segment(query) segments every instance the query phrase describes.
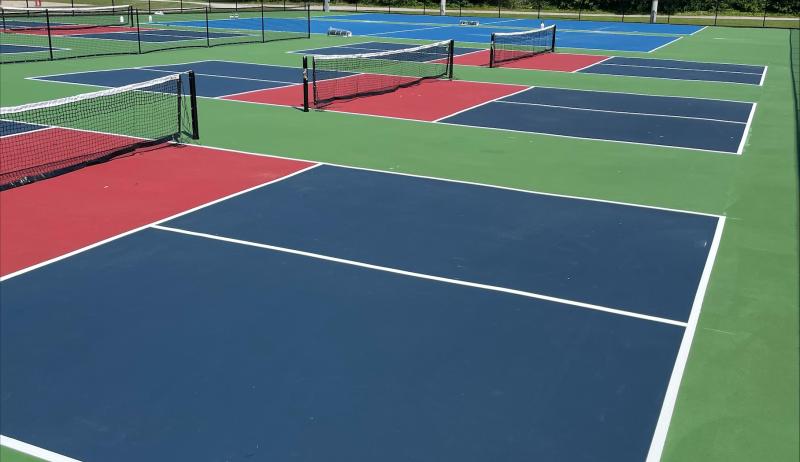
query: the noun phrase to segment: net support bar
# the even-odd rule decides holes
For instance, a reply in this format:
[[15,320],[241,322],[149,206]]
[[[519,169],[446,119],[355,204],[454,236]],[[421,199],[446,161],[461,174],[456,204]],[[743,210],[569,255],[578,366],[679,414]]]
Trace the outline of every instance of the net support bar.
[[504,62],[525,58],[548,52],[555,52],[556,44],[556,25],[552,25],[544,28],[518,32],[504,33],[492,33],[491,38],[489,67],[493,68]]
[[303,57],[304,89],[304,111],[308,110],[312,103],[317,108],[335,101],[390,92],[429,79],[453,78],[453,59],[454,40],[447,40],[431,44],[395,50],[345,55],[312,55]]

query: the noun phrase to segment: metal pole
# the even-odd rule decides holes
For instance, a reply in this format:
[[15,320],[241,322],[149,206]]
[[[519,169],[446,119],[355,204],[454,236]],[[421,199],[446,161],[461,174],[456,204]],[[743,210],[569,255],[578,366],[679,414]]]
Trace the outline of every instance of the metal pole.
[[265,37],[265,24],[264,9],[264,5],[263,0],[260,3],[261,23],[261,33],[262,43],[266,42]]
[[582,9],[584,5],[584,0],[581,0],[579,4],[579,11],[578,20],[581,21],[582,17]]
[[307,38],[311,38],[311,23],[310,4],[306,4],[307,16]]
[[497,0],[498,14],[498,18],[502,17],[501,16],[501,0]]
[[626,1],[624,0],[622,0],[621,5],[622,10],[621,13],[621,22],[624,22],[626,9]]
[[451,80],[453,79],[454,67],[454,40],[450,40],[449,47],[448,55],[449,79]]
[[767,14],[768,2],[770,0],[764,0],[764,6],[763,15],[762,28],[764,28],[766,24],[766,18]]
[[199,126],[197,106],[197,97],[195,75],[194,71],[189,70],[190,101],[192,120],[192,139],[199,139]]
[[140,28],[139,19],[139,13],[137,8],[136,13],[136,23],[137,39],[138,53],[140,54],[142,53],[141,42]]
[[46,23],[48,38],[48,46],[49,50],[50,60],[54,60],[53,53],[52,40],[51,33],[51,29],[49,15],[49,10],[45,8]]
[[494,33],[491,34],[490,45],[490,53],[489,66],[490,68],[494,67],[495,41],[495,37]]
[[541,17],[541,7],[542,1],[540,0],[537,4],[537,19],[540,19]]
[[717,24],[717,22],[719,7],[719,0],[716,0],[715,7],[714,26],[718,25]]
[[309,112],[309,97],[308,93],[309,88],[308,81],[308,57],[303,55],[303,69],[302,73],[303,81],[303,97],[304,99],[303,104],[303,108],[304,112]]
[[207,47],[211,46],[210,42],[209,21],[209,11],[208,6],[205,10],[205,19],[206,29]]

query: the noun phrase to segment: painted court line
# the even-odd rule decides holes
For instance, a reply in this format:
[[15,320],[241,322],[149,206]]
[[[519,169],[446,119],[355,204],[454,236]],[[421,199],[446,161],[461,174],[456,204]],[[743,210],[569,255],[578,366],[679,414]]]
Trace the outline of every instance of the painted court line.
[[2,282],[34,270],[48,265],[116,240],[147,228],[182,216],[224,201],[290,178],[322,165],[318,162],[292,173],[220,198],[162,219],[158,220],[116,235],[65,254],[0,277],[0,282]]
[[637,313],[619,309],[575,301],[531,292],[443,277],[378,265],[294,249],[199,232],[159,225],[152,225],[151,228],[169,232],[187,235],[231,243],[297,255],[369,269],[423,279],[510,294],[547,301],[624,316],[683,327],[687,326],[685,322]]
[[764,69],[760,80],[758,85],[761,86],[763,86],[767,72],[768,66],[764,66]]
[[692,307],[689,318],[669,382],[647,457],[646,462],[656,462],[660,461],[671,421],[672,416],[694,336],[713,267],[719,247],[725,223],[725,217],[720,217],[717,226]]
[[609,56],[604,59],[595,63],[593,63],[570,72],[575,73],[594,66],[601,64],[606,61],[610,59],[614,58],[614,56]]
[[522,105],[548,107],[560,108],[564,109],[608,113],[621,114],[638,115],[650,117],[661,117],[709,121],[745,125],[745,122],[734,121],[719,119],[696,117],[661,114],[655,113],[633,112],[610,110],[591,108],[585,108],[569,106],[554,105],[538,103],[524,102],[498,100],[497,103]]
[[[340,168],[349,169],[401,176],[475,186],[529,194],[563,198],[633,207],[679,213],[710,217],[719,218],[723,217],[722,215],[664,207],[602,199],[580,196],[569,195],[517,188],[470,181],[444,178],[387,170],[383,170],[365,167],[360,167],[320,161],[319,165],[325,165]],[[221,147],[215,147],[205,146],[210,149],[255,156],[268,157],[305,162],[316,162],[305,159],[271,154],[270,155]]]
[[749,72],[735,71],[718,70],[710,69],[690,69],[677,67],[657,66],[653,66],[630,64],[624,64],[606,63],[607,66],[630,67],[652,69],[664,69],[684,71],[703,72],[709,72],[731,74],[761,75],[764,73]]
[[746,123],[743,135],[737,150],[737,154],[742,155],[746,141],[749,135],[750,130],[756,109],[757,103],[753,103],[748,119]]
[[645,53],[652,53],[658,50],[674,43],[679,40],[683,38],[683,36],[680,36],[662,45],[648,51]]
[[29,455],[48,462],[79,462],[81,461],[29,444],[0,434],[0,445],[14,450],[21,453]]
[[510,97],[529,90],[531,88],[527,87],[518,91],[505,95],[471,106],[440,118],[436,119],[431,122],[438,123],[442,120],[477,108],[491,103],[496,102],[500,99]]

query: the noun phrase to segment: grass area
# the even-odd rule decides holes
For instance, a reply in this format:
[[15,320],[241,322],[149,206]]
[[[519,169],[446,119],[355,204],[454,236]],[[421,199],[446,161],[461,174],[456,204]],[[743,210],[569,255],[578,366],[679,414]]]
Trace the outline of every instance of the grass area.
[[[790,61],[799,51],[798,31],[720,28],[708,28],[645,56],[664,58],[769,65],[764,87],[567,73],[457,67],[456,78],[467,80],[749,101],[759,104],[743,156],[737,156],[487,130],[314,111],[305,114],[295,109],[208,99],[199,100],[202,144],[341,164],[472,181],[533,190],[721,214],[728,218],[670,429],[663,461],[678,462],[701,460],[705,462],[798,461],[800,408],[798,401],[798,304],[798,115],[795,100],[797,63]],[[0,95],[5,106],[87,92],[89,87],[25,80],[28,76],[211,59],[217,59],[299,66],[301,57],[284,52],[364,40],[315,36],[311,39],[204,49],[189,49],[151,54],[11,65],[3,65]],[[4,449],[2,462],[29,461]]]

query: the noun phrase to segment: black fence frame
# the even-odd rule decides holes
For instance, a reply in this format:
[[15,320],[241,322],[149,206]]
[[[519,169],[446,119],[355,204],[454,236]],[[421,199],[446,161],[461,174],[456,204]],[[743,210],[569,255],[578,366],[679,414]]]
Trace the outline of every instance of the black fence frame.
[[[53,45],[52,30],[49,12],[57,7],[48,7],[42,8],[47,31],[48,53],[46,57],[35,56],[17,60],[6,61],[0,55],[0,64],[40,61],[48,61],[88,57],[130,54],[142,54],[159,51],[184,48],[210,47],[224,45],[255,43],[259,41],[222,43],[214,42],[209,25],[209,14],[224,13],[235,13],[244,11],[261,12],[261,43],[311,37],[311,24],[310,3],[305,3],[301,8],[285,4],[281,6],[266,4],[261,0],[258,6],[244,7],[240,8],[237,1],[235,7],[231,8],[206,7],[202,8],[189,8],[169,10],[163,10],[172,13],[205,12],[205,45],[199,45],[195,43],[178,43],[173,46],[165,46],[155,49],[142,48],[140,17],[154,12],[141,10],[130,7],[128,13],[130,19],[129,23],[131,27],[136,29],[136,51],[130,51],[124,49],[72,55],[57,55],[53,52],[60,50]],[[289,11],[305,11],[306,29],[304,37],[299,31],[296,36],[286,37],[268,38],[265,32],[275,32],[264,30],[265,13]],[[0,15],[4,31],[6,18],[1,8]]]

